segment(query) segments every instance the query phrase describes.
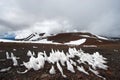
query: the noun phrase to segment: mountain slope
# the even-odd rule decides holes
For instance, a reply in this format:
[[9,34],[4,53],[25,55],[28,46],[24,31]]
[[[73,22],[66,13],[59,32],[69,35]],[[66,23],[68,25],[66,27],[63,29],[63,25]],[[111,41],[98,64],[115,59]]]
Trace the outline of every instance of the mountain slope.
[[[15,42],[13,41],[18,42],[16,41],[21,42],[21,41],[23,42],[30,43],[28,42],[33,43],[45,43],[49,44],[49,43],[53,44],[51,43],[55,44],[59,44],[63,45],[67,43],[68,45],[68,43],[72,44],[73,42],[73,45],[80,45],[82,44],[86,45],[90,45],[105,44],[113,43],[116,42],[114,43],[118,42],[113,40],[114,39],[111,39],[103,37],[96,35],[86,32],[73,32],[69,33],[65,33],[51,34],[53,35],[49,34],[50,35],[43,33],[32,33],[24,35],[24,33],[16,34],[15,38],[16,39],[12,41]],[[2,41],[4,41],[3,39]],[[80,44],[78,43],[80,42]]]

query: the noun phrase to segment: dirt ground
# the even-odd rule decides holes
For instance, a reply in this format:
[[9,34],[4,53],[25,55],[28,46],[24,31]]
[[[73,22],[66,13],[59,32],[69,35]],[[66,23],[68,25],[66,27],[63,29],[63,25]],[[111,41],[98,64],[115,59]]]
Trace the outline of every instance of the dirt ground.
[[[8,71],[2,72],[0,72],[0,80],[103,80],[102,78],[98,77],[94,74],[92,73],[89,75],[87,75],[83,73],[76,70],[76,73],[71,73],[71,72],[66,70],[66,67],[62,68],[64,69],[64,72],[67,76],[67,78],[63,78],[60,73],[58,69],[57,72],[57,73],[53,75],[47,74],[49,73],[50,65],[51,64],[47,63],[44,69],[41,69],[37,71],[31,70],[24,74],[19,74],[18,75],[17,70],[22,71],[26,70],[25,69],[25,67],[21,67],[20,65],[14,67],[12,61],[6,59],[6,52],[11,53],[11,52],[14,53],[15,56],[18,56],[22,59],[17,61],[19,61],[19,63],[22,63],[22,60],[26,61],[30,58],[26,57],[28,50],[35,52],[36,55],[39,52],[47,51],[46,52],[48,56],[51,50],[52,49],[57,50],[62,50],[66,53],[69,47],[80,49],[80,48],[85,52],[89,53],[98,52],[106,58],[107,58],[107,64],[105,65],[108,65],[108,70],[98,70],[101,76],[105,77],[106,79],[107,80],[120,80],[120,44],[114,44],[116,43],[101,45],[97,45],[97,47],[83,47],[83,45],[77,46],[58,45],[46,44],[27,43],[5,43],[1,42],[0,45],[0,69],[9,67],[9,66],[13,67]],[[87,71],[88,67],[86,66],[84,66],[86,69]]]

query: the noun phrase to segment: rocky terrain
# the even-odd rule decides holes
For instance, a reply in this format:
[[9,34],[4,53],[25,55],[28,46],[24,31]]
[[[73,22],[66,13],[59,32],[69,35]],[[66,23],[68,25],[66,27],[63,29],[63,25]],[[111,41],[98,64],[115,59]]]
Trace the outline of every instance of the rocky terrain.
[[[40,37],[35,37],[36,35],[30,38],[27,37],[23,39],[17,39],[14,41],[5,41],[4,43],[3,39],[0,43],[0,80],[120,80],[120,41],[118,40],[110,40],[106,38],[91,34],[92,33],[84,33],[78,32],[80,33],[64,33],[48,36],[44,36],[44,34],[41,34]],[[67,56],[67,53],[71,54],[70,48],[73,49],[73,48],[80,53],[78,55],[83,53],[83,55],[86,54],[89,56],[93,56],[97,51],[99,54],[96,60],[96,61],[93,62],[97,62],[98,65],[100,64],[100,66],[95,65],[97,66],[94,70],[93,66],[94,67],[92,64],[91,66],[89,61],[84,63],[83,62],[79,63],[77,62],[76,61],[77,65],[76,67],[73,63],[72,65],[74,69],[73,71],[72,69],[68,70],[68,62],[65,62],[65,66],[64,66],[60,63],[61,68],[62,66],[63,73],[63,75],[61,71],[59,67],[58,69],[58,62],[53,63],[55,64],[48,62],[50,61],[46,60],[45,63],[44,67],[40,68],[39,67],[36,71],[35,65],[32,65],[32,67],[26,66],[30,64],[29,63],[31,58],[35,59],[38,57],[38,53],[42,53],[44,58],[45,56],[43,53],[46,53],[48,57],[49,56],[52,55],[50,53],[53,49],[53,53],[57,52],[58,51],[62,52],[63,51]],[[76,54],[74,54],[75,56],[69,59],[74,61],[78,60],[79,56],[76,56]],[[54,66],[56,73],[52,74],[53,72],[50,72],[51,68],[51,65]],[[102,57],[105,58],[105,62],[103,61],[99,62],[99,60],[97,61],[97,59],[100,59],[101,60]],[[80,71],[78,68],[78,66],[83,67],[84,69]],[[86,56],[84,56],[87,58],[90,58]],[[82,50],[82,52],[78,51],[81,50]],[[85,58],[83,61],[86,60]],[[66,76],[66,77],[64,76],[65,74]],[[26,63],[27,65],[24,64]]]

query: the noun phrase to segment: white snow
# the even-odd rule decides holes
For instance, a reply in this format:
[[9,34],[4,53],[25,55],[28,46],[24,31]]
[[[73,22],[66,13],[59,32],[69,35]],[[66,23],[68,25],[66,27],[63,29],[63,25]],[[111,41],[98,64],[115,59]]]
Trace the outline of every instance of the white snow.
[[[77,50],[74,48],[69,48],[68,52],[66,53],[65,54],[62,50],[61,53],[58,49],[57,51],[51,50],[50,54],[48,57],[45,52],[43,53],[44,52],[39,52],[37,55],[37,57],[34,57],[32,53],[33,52],[28,51],[27,57],[28,56],[30,56],[30,58],[28,62],[24,62],[23,60],[23,66],[25,66],[28,70],[32,69],[37,70],[44,68],[45,64],[46,61],[51,64],[53,64],[57,63],[56,65],[58,69],[63,77],[67,77],[64,73],[62,67],[63,66],[67,67],[67,70],[72,71],[70,72],[75,73],[74,66],[76,66],[79,71],[84,73],[88,75],[89,75],[89,72],[86,71],[83,66],[77,66],[81,64],[82,64],[86,65],[86,62],[88,63],[87,65],[93,67],[88,69],[95,74],[99,77],[100,77],[99,72],[98,73],[97,68],[104,69],[106,70],[107,68],[106,64],[105,66],[106,60],[105,62],[106,58],[105,58],[97,52],[92,54],[86,53],[85,53],[80,49],[81,50]],[[49,71],[50,74],[54,74],[56,73],[55,70],[54,66],[53,65]],[[79,58],[73,61],[72,58],[73,58],[74,60],[75,56]],[[77,62],[79,63],[76,63]]]
[[13,49],[13,51],[16,51],[16,49]]
[[39,47],[33,46],[33,48],[37,48]]
[[106,61],[106,58],[105,58],[97,52],[92,55],[92,56],[94,63],[92,64],[94,69],[99,68],[103,69],[107,69],[107,66],[106,65],[102,65],[106,63],[105,59]]
[[32,34],[32,32],[27,30],[22,30],[24,31],[17,31],[15,32],[16,36],[15,39],[23,39],[27,37]]
[[17,58],[13,55],[15,54],[11,53],[11,58],[13,62],[13,65],[16,66],[18,65]]
[[79,35],[82,37],[91,37],[88,35]]
[[95,74],[96,75],[100,74],[98,72],[98,71],[95,70],[90,68],[89,66],[89,70]]
[[52,66],[49,72],[51,74],[55,74],[56,73],[54,67],[55,66]]
[[37,41],[16,41],[12,40],[0,39],[0,42],[9,42],[14,43],[12,42],[17,43],[36,43],[49,44],[62,44],[60,43],[59,43],[46,40],[48,39],[44,39]]
[[49,41],[46,39],[42,39],[38,41],[33,41],[35,42],[31,41],[31,43],[38,43],[51,44],[60,44],[60,43]]
[[1,39],[0,38],[0,42],[15,42],[13,40]]
[[10,70],[12,68],[10,67],[2,69],[1,68],[0,72],[5,72]]
[[67,63],[67,69],[72,72],[75,73],[74,67],[72,65],[68,60]]
[[95,35],[97,38],[105,40],[107,40],[109,39],[101,36]]
[[[55,68],[53,67],[56,67],[52,65],[54,65],[56,64],[57,68],[63,77],[67,77],[64,73],[63,66],[67,68],[66,69],[73,73],[75,73],[75,72],[74,68],[77,67],[77,70],[86,74],[89,75],[89,71],[90,71],[96,75],[96,76],[101,77],[99,74],[100,73],[96,70],[99,69],[97,68],[107,70],[108,66],[104,64],[108,62],[106,62],[106,58],[104,58],[101,54],[100,56],[99,52],[96,52],[92,54],[86,53],[82,50],[80,49],[81,50],[76,50],[76,48],[70,48],[69,47],[68,52],[64,53],[63,51],[55,50],[55,51],[52,49],[49,56],[47,56],[45,51],[43,52],[39,52],[38,54],[34,54],[34,52],[28,51],[27,56],[29,56],[30,57],[28,62],[23,61],[23,64],[19,64],[26,67],[28,69],[23,72],[17,71],[17,73],[23,74],[30,70],[31,69],[35,70],[39,70],[43,68],[44,68],[44,67],[46,63],[47,62],[51,64],[52,66],[51,68],[49,71],[50,74],[55,74],[56,72]],[[12,53],[10,53],[6,52],[6,57],[7,59],[11,59],[13,61],[13,65],[16,66],[18,65],[18,63],[17,59],[21,59],[17,57]],[[89,68],[89,70],[88,71],[87,72],[81,64],[87,65]],[[2,72],[9,70],[11,68],[8,68],[0,70]],[[38,57],[35,57],[36,56]],[[78,58],[75,58],[76,57]]]
[[7,59],[11,59],[8,52],[6,52],[6,57]]
[[107,66],[103,64],[106,63],[105,59],[107,58],[105,58],[97,52],[93,54],[92,55],[87,53],[85,54],[80,55],[79,58],[80,56],[80,61],[83,63],[88,62],[88,64],[92,66],[93,69],[96,69],[98,67],[99,68],[106,69],[107,67]]
[[67,77],[68,76],[64,75],[63,70],[58,61],[57,62],[57,67],[61,73],[63,77]]
[[81,39],[73,41],[71,41],[63,44],[72,45],[80,45],[86,42],[86,39]]
[[[9,42],[14,43],[12,42],[17,43],[37,43],[50,44],[57,44],[64,45],[61,43],[54,42],[52,41],[48,41],[47,39],[43,39],[36,41],[30,41],[35,39],[31,39],[28,41],[22,41],[10,40],[4,39],[0,39],[0,42]],[[86,39],[84,38],[82,39],[76,40],[65,43],[64,44],[65,45],[80,45],[86,42]]]
[[11,57],[7,51],[6,53],[6,57],[7,59],[11,59],[13,61],[13,65],[16,66],[18,65],[18,63],[17,59],[21,59],[18,57],[14,56],[13,52],[12,54],[11,52]]
[[28,51],[27,56],[32,56],[34,55],[30,52],[32,51]]
[[39,39],[40,38],[42,37],[38,35],[40,34],[37,33],[33,35],[36,35],[34,36],[30,39],[30,41]]
[[76,62],[75,62],[71,59],[70,58],[70,63],[75,66],[77,65]]
[[43,55],[42,56],[39,52],[38,55],[38,57],[36,59],[32,54],[31,56],[29,52],[30,59],[29,62],[23,62],[24,66],[29,69],[27,70],[30,70],[32,67],[34,70],[38,70],[44,67],[45,61]]
[[28,70],[26,70],[23,72],[17,71],[18,74],[24,74],[28,72]]
[[90,68],[89,66],[89,70],[95,74],[97,76],[103,79],[104,80],[105,80],[107,79],[99,75],[98,71],[95,70]]
[[44,39],[37,41],[40,43],[49,43],[50,44],[54,42],[50,41],[46,40],[48,39]]
[[88,75],[90,74],[86,71],[85,70],[82,65],[81,67],[79,66],[77,66],[77,69],[82,72]]

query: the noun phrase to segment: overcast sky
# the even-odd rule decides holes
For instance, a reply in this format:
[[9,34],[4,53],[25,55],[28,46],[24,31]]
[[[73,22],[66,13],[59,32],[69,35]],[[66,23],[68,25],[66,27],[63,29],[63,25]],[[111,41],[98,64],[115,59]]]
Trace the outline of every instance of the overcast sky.
[[25,30],[35,31],[52,33],[70,31],[83,31],[83,30],[91,32],[96,34],[103,35],[116,36],[120,36],[120,0],[1,0],[0,3],[0,33],[8,32],[12,31]]

